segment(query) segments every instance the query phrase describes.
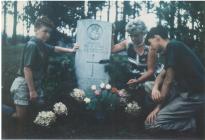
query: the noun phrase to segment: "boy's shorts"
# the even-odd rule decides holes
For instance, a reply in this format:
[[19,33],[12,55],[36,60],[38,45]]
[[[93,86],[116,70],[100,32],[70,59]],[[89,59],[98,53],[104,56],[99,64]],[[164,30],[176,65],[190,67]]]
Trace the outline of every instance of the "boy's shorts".
[[[30,104],[29,90],[26,82],[24,78],[25,77],[17,77],[14,81],[10,89],[10,91],[13,96],[14,103],[15,105],[19,105],[26,106]],[[44,103],[43,96],[43,92],[42,88],[41,89],[40,87],[36,88],[37,95],[38,93],[37,103],[42,104]],[[34,82],[35,85],[39,85],[38,82]]]

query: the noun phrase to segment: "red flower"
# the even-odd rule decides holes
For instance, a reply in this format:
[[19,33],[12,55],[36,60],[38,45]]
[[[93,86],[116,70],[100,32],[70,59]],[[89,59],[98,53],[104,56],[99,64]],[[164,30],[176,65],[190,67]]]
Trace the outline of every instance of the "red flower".
[[117,94],[119,91],[116,87],[112,87],[111,91],[113,94]]

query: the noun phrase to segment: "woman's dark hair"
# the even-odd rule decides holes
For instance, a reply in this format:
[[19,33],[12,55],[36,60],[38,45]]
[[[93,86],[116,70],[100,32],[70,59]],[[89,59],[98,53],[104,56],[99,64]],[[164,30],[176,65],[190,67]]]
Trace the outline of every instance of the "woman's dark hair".
[[151,38],[154,38],[155,35],[159,35],[160,37],[164,39],[168,39],[168,32],[163,26],[159,25],[159,26],[151,28],[149,32],[147,34],[145,39],[145,43],[146,45],[150,45],[148,40]]
[[39,18],[35,21],[34,26],[34,28],[37,29],[41,27],[42,26],[51,27],[49,28],[54,28],[54,24],[53,23],[48,17],[44,16],[43,16]]

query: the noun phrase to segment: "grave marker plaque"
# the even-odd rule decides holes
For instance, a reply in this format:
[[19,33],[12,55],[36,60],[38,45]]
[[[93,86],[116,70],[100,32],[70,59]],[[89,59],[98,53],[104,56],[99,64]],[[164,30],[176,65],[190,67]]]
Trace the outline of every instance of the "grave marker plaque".
[[77,42],[80,46],[79,50],[76,52],[75,61],[75,66],[78,83],[79,88],[86,90],[93,84],[98,85],[102,82],[108,82],[109,78],[108,74],[104,72],[104,68],[105,64],[100,64],[99,61],[101,60],[105,60],[110,58],[111,50],[111,42],[112,28],[112,24],[110,23],[88,19],[86,20],[79,20],[77,24]]

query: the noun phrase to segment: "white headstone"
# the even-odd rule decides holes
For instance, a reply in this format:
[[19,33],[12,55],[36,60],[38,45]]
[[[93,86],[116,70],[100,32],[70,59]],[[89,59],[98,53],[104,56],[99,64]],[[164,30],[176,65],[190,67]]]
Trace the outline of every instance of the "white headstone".
[[108,82],[109,78],[108,74],[104,72],[104,64],[97,63],[101,60],[105,60],[110,58],[111,48],[112,23],[99,21],[88,19],[85,20],[79,20],[77,24],[77,41],[76,41],[80,46],[80,47],[76,54],[75,59],[75,66],[77,79],[79,88],[86,90],[93,84],[98,85],[102,82]]

